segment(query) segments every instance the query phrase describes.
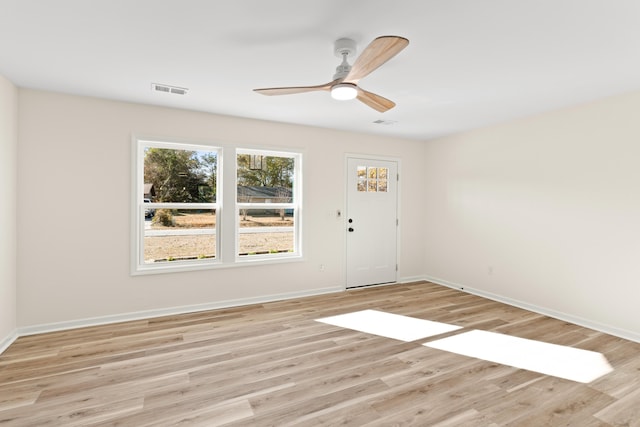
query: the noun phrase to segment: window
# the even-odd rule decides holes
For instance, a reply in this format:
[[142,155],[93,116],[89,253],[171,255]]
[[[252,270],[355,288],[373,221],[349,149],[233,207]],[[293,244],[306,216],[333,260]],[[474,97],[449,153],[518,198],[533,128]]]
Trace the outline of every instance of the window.
[[[134,193],[132,228],[132,274],[196,269],[229,265],[250,261],[269,261],[300,257],[300,178],[301,156],[297,153],[235,149],[150,140],[137,140],[134,144]],[[235,169],[236,178],[223,181],[222,164],[229,165],[227,177],[232,177]],[[227,207],[223,209],[223,193],[225,202]],[[229,159],[224,163],[225,154]]]
[[211,147],[151,141],[138,141],[137,151],[136,208],[137,239],[136,262],[138,270],[165,268],[169,262],[184,266],[195,263],[212,262],[217,258],[219,228],[217,218],[219,207],[217,202],[218,186],[218,165],[219,149]]
[[357,192],[387,192],[388,178],[388,168],[383,167],[361,166],[357,166]]
[[297,255],[299,251],[298,233],[299,227],[299,176],[298,169],[301,162],[297,154],[250,150],[238,150],[236,158],[237,186],[236,208],[238,216],[237,239],[237,256],[241,258],[252,257],[270,258]]

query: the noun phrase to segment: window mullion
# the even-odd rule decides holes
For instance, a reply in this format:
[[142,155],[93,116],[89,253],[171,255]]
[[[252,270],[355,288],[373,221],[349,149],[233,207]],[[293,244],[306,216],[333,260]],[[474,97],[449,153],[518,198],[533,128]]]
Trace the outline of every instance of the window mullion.
[[239,224],[236,206],[236,185],[237,180],[236,173],[236,164],[235,160],[236,154],[236,149],[225,149],[222,158],[224,165],[222,168],[222,199],[220,240],[219,242],[221,262],[225,263],[231,263],[235,260],[236,244],[236,238],[237,228]]

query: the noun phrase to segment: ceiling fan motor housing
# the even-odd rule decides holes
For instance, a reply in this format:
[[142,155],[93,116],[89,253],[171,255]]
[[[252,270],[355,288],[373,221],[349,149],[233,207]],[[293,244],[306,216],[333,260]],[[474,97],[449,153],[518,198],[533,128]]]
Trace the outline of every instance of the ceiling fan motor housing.
[[356,55],[356,43],[354,40],[347,38],[341,38],[336,41],[334,45],[334,55],[342,59],[345,54],[352,57]]
[[334,75],[334,80],[339,79],[346,77],[351,69],[351,66],[346,59],[350,56],[355,56],[356,52],[356,43],[354,40],[346,38],[341,38],[336,41],[334,47],[334,54],[338,57],[342,58],[342,63],[336,67],[336,72]]

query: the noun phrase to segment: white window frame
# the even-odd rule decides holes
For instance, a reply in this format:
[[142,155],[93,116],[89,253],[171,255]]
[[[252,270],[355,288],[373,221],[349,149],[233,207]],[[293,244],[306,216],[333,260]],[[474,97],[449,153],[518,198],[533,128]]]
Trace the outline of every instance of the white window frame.
[[[257,149],[250,149],[238,148],[235,153],[234,159],[236,163],[235,206],[235,259],[237,263],[246,263],[259,262],[267,260],[282,260],[300,258],[302,257],[301,238],[302,204],[302,154],[299,152],[293,152]],[[237,172],[237,159],[238,155],[255,155],[279,157],[294,158],[294,167],[292,183],[292,203],[252,203],[238,202],[237,187],[238,189]],[[243,209],[289,209],[293,211],[293,227],[292,227],[294,247],[292,252],[272,253],[268,254],[244,255],[239,255],[240,218],[240,214]]]
[[[222,152],[220,147],[198,144],[140,138],[134,139],[133,148],[134,146],[133,161],[134,165],[133,174],[132,224],[132,250],[131,271],[132,275],[209,268],[221,263],[220,256],[221,239],[220,234],[220,217],[222,206],[222,193],[220,176]],[[144,151],[146,147],[192,151],[204,151],[215,152],[217,156],[216,201],[209,203],[144,203],[144,161],[145,155]],[[145,220],[144,215],[144,209],[204,209],[215,210],[216,214],[215,235],[216,254],[215,258],[190,260],[177,260],[159,263],[145,263],[144,256]]]
[[[301,261],[302,257],[302,168],[303,154],[299,151],[289,151],[253,148],[249,149],[211,145],[205,143],[134,136],[132,137],[131,210],[131,275],[139,275],[231,267]],[[144,150],[147,146],[159,148],[217,152],[216,202],[210,203],[144,203]],[[212,259],[204,259],[150,263],[144,263],[144,208],[164,208],[177,209],[182,208],[215,209],[216,215],[215,235],[216,241],[216,256]],[[237,203],[237,158],[238,154],[256,154],[294,158],[293,194],[293,203]],[[293,209],[294,252],[244,256],[239,256],[240,210],[245,208],[270,209]]]

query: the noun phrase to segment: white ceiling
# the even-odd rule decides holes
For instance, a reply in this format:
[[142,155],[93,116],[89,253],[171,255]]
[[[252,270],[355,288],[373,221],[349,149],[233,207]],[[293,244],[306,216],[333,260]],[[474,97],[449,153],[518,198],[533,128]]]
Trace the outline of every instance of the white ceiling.
[[[636,0],[287,0],[0,0],[0,73],[19,86],[253,118],[424,140],[633,90],[640,89],[640,1]],[[333,55],[333,42],[341,36],[356,39],[359,51],[379,35],[399,35],[410,39],[410,46],[359,83],[361,87],[397,102],[396,108],[381,114],[356,101],[335,101],[325,92],[269,97],[252,92],[253,88],[281,86],[315,85],[330,82],[340,60]],[[152,82],[189,88],[186,97],[151,91]],[[379,119],[398,122],[390,125],[372,123]]]

